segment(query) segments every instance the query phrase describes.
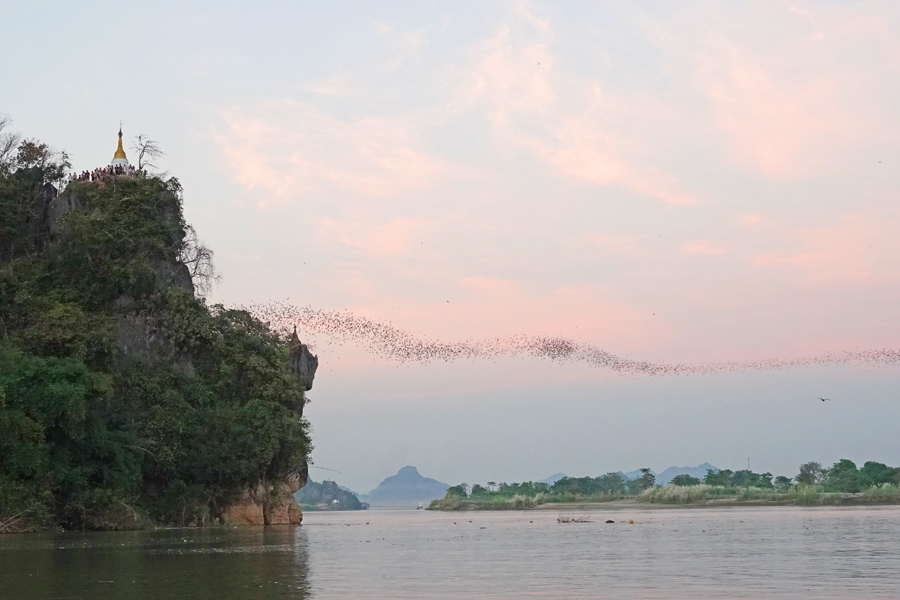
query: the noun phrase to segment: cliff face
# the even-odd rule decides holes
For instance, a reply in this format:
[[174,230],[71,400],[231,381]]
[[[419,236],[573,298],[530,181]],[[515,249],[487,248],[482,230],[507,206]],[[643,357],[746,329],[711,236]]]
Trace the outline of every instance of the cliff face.
[[[166,320],[165,309],[156,311],[148,310],[127,293],[122,293],[114,302],[116,313],[116,344],[121,357],[153,367],[164,361],[172,361],[178,371],[190,378],[195,374],[191,354],[177,348],[169,338],[162,323]],[[221,523],[231,525],[274,525],[301,524],[302,512],[293,495],[307,483],[308,465],[305,460],[292,466],[284,476],[270,475],[251,483],[236,497],[222,506],[217,518]],[[47,213],[47,230],[50,241],[57,237],[65,216],[76,211],[91,211],[91,203],[68,189],[49,202]],[[295,332],[289,344],[289,363],[292,372],[306,391],[311,390],[319,359],[311,354],[307,346],[299,341]],[[184,263],[173,256],[167,260],[158,258],[151,263],[164,287],[178,288],[193,297],[196,291],[189,271]],[[177,233],[179,241],[185,237],[179,211],[164,207],[159,214],[160,220]],[[302,417],[303,401],[293,403],[291,407]],[[161,203],[165,207],[178,206],[174,196]]]
[[292,495],[301,488],[299,481],[295,475],[280,481],[262,481],[246,489],[239,498],[225,507],[220,515],[220,519],[223,524],[235,526],[282,525],[299,525],[302,521],[302,510]]
[[318,358],[311,353],[307,345],[302,343],[299,339],[295,328],[289,343],[290,353],[290,363],[292,372],[298,377],[307,392],[312,389],[315,374],[318,366]]
[[[162,310],[153,310],[138,302],[131,290],[119,290],[113,302],[113,311],[116,316],[116,345],[120,358],[131,359],[153,367],[176,354],[176,362],[181,370],[189,375],[192,371],[189,355],[180,355],[161,330]],[[93,206],[90,200],[74,189],[68,188],[48,202],[46,213],[45,235],[51,245],[59,238],[65,225],[65,217],[73,213],[87,213],[100,210]],[[193,297],[195,290],[190,272],[186,265],[178,259],[177,254],[152,257],[151,267],[163,289],[174,288],[181,290]],[[163,227],[172,231],[173,243],[180,243],[184,237],[184,229],[180,218],[179,201],[173,192],[164,191],[159,194],[161,202],[156,217]]]

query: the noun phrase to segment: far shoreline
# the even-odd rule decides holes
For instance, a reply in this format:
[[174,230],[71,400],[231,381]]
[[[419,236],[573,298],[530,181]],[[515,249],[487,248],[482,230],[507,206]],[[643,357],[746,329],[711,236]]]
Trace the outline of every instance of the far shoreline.
[[708,509],[748,507],[753,508],[789,507],[808,508],[830,508],[872,506],[900,506],[900,501],[892,500],[880,501],[865,497],[861,494],[845,494],[840,497],[830,498],[826,502],[811,504],[800,504],[789,499],[781,500],[740,500],[736,498],[713,499],[699,502],[677,503],[641,502],[634,498],[629,498],[598,502],[549,502],[538,505],[518,508],[500,508],[488,503],[480,504],[467,502],[453,510],[429,507],[429,510],[441,512],[489,512],[526,511],[589,511],[612,510],[618,511],[640,509],[658,510],[675,509]]

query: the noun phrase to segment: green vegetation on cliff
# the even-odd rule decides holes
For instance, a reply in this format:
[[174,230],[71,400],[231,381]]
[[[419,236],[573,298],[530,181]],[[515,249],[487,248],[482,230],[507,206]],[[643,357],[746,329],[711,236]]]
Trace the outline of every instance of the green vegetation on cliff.
[[259,480],[284,478],[304,465],[311,446],[302,410],[305,399],[301,384],[289,369],[286,342],[246,312],[208,305],[196,297],[191,279],[204,274],[185,265],[186,257],[197,255],[182,214],[179,182],[142,175],[112,179],[101,183],[75,182],[56,199],[48,183],[69,167],[65,157],[36,142],[25,142],[0,155],[0,532],[32,527],[95,528],[135,528],[149,524],[194,525],[213,523],[223,507]]

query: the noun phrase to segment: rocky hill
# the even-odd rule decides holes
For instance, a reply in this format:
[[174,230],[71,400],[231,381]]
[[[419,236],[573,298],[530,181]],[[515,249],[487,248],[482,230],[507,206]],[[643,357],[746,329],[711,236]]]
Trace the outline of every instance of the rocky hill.
[[445,495],[450,486],[434,479],[423,477],[414,466],[407,466],[400,469],[397,474],[386,478],[373,490],[367,495],[360,498],[375,507],[404,507],[415,508],[420,501],[427,506],[432,499],[441,498]]
[[310,481],[300,490],[295,493],[294,497],[304,510],[363,510],[369,507],[368,503],[361,502],[355,493],[349,491],[338,485],[333,481],[326,480],[321,483]]
[[708,470],[714,470],[718,468],[708,463],[703,463],[695,467],[677,467],[673,466],[668,468],[656,475],[656,483],[659,485],[665,485],[671,482],[674,477],[681,474],[689,475],[702,481],[706,475]]
[[300,522],[301,511],[291,495],[306,482],[306,457],[310,447],[307,423],[302,417],[305,383],[292,372],[289,342],[245,312],[208,305],[194,294],[211,254],[195,243],[183,218],[181,188],[177,181],[142,175],[72,183],[59,196],[47,180],[57,179],[60,166],[42,145],[0,162],[0,532],[50,527],[81,529],[129,529],[155,524],[184,526],[220,523],[251,524]]

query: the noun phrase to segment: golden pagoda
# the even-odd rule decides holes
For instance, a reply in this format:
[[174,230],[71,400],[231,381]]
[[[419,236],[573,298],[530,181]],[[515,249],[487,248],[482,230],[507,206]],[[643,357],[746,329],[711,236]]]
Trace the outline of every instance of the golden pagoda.
[[123,148],[121,122],[120,127],[118,134],[118,146],[113,159],[110,164],[114,166],[128,166],[129,164],[127,159],[126,154]]

